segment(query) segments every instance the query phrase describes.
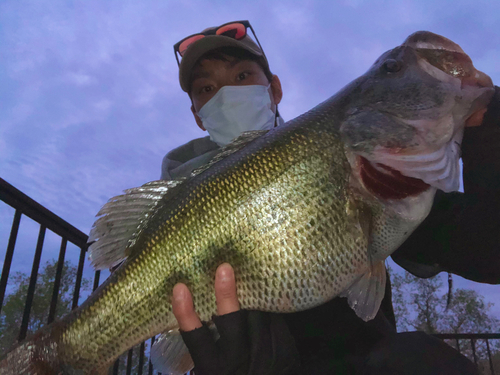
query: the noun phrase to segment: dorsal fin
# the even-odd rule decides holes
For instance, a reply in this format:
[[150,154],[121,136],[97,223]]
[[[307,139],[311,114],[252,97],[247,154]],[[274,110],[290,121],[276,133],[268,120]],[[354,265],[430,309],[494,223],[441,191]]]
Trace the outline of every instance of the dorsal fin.
[[175,195],[176,187],[193,177],[205,171],[218,162],[243,148],[249,143],[267,132],[267,130],[245,132],[225,147],[208,163],[194,170],[189,178],[167,181],[162,180],[150,182],[139,187],[125,190],[124,194],[111,198],[101,209],[96,216],[100,217],[94,223],[89,236],[89,257],[93,266],[97,269],[104,269],[113,267],[119,264],[130,255],[129,250],[133,245],[161,199],[169,200],[169,195]]
[[112,197],[95,216],[99,217],[94,223],[89,235],[89,257],[93,266],[97,269],[104,269],[116,266],[129,256],[128,250],[135,242],[141,230],[147,222],[158,202],[167,194],[172,194],[173,189],[186,179],[180,179],[171,181],[153,181],[136,188],[125,190],[123,195]]

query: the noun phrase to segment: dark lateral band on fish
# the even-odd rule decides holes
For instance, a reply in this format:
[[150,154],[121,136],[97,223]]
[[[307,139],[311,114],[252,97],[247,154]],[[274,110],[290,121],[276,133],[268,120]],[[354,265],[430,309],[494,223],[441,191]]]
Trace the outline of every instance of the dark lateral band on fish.
[[[177,329],[170,302],[171,289],[178,282],[185,282],[190,288],[196,309],[202,320],[209,320],[216,311],[213,283],[216,267],[226,261],[234,267],[241,308],[268,311],[293,312],[310,308],[342,295],[359,317],[367,321],[375,316],[384,294],[385,282],[384,261],[428,215],[436,189],[451,191],[458,188],[460,146],[465,120],[486,106],[494,91],[483,73],[474,70],[459,46],[444,37],[427,32],[418,32],[409,37],[403,44],[383,54],[368,71],[329,99],[285,125],[266,132],[245,134],[222,151],[218,158],[183,181],[154,181],[112,199],[102,208],[91,232],[91,258],[96,268],[108,268],[125,260],[83,305],[61,320],[44,328],[17,346],[0,361],[0,374],[6,375],[50,373],[71,374],[103,374],[119,355],[134,345],[156,334]],[[175,355],[183,356],[187,353],[176,346]],[[163,341],[177,340],[172,336]]]

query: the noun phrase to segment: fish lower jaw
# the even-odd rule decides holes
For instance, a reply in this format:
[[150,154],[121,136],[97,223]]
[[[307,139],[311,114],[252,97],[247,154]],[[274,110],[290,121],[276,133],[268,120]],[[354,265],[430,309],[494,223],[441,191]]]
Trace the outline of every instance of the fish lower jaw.
[[417,196],[429,189],[430,185],[419,179],[402,175],[399,171],[382,164],[377,164],[378,168],[365,158],[359,155],[358,164],[360,168],[359,173],[363,184],[370,193],[381,199],[399,200],[414,196]]

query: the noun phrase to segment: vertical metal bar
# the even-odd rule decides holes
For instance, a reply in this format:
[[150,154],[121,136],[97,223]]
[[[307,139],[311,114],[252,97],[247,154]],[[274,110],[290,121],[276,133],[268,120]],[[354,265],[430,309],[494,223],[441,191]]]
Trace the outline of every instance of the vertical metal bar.
[[132,366],[132,362],[133,348],[132,348],[128,351],[127,362],[126,375],[131,375]]
[[40,262],[43,245],[46,229],[45,225],[40,225],[40,229],[36,247],[35,256],[33,262],[32,270],[31,274],[28,288],[26,302],[23,317],[19,334],[18,339],[19,341],[23,340],[26,336],[28,328],[30,312],[33,300],[36,284]]
[[113,367],[112,374],[114,375],[118,375],[119,366],[120,362],[120,356],[115,362]]
[[138,375],[142,375],[143,368],[144,362],[144,356],[145,346],[145,342],[143,341],[140,346],[139,358],[139,362]]
[[11,265],[16,241],[22,213],[19,209],[16,209],[14,217],[8,244],[3,266],[1,278],[0,283],[0,313],[2,307],[6,289]]
[[93,288],[92,291],[94,291],[98,288],[100,279],[100,275],[101,271],[100,270],[96,270],[98,271],[95,271],[94,280]]
[[489,343],[489,339],[486,339],[487,352],[489,360],[491,375],[495,375],[493,365],[492,357],[490,348]]
[[456,337],[457,351],[461,354],[459,342],[459,339],[457,338]]
[[73,296],[72,309],[75,309],[78,305],[79,296],[82,279],[83,270],[84,262],[85,258],[86,246],[85,246],[81,248],[80,254],[79,263],[77,271],[75,286],[74,294]]
[[474,362],[476,365],[477,366],[476,350],[475,347],[475,339],[471,339],[471,343],[473,355]]
[[[149,360],[149,373],[147,374],[152,375],[153,375],[153,367],[150,357]],[[155,337],[153,336],[151,339],[151,347],[150,347],[151,349],[155,341]],[[150,352],[151,354],[151,351]]]
[[67,243],[67,239],[62,237],[60,250],[57,264],[57,268],[54,283],[52,296],[48,320],[49,325],[55,318],[59,292],[62,274]]

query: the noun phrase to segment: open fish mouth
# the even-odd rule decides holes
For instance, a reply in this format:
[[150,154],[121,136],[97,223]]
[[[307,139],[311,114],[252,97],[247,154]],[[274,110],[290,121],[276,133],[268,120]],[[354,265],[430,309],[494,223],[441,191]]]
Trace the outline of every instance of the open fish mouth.
[[360,166],[360,176],[365,187],[374,195],[382,199],[389,199],[398,200],[413,196],[417,196],[427,190],[431,186],[420,179],[406,176],[397,170],[381,163],[373,164],[364,157],[359,156],[358,162]]
[[[480,71],[475,68],[472,61],[459,45],[444,37],[436,34],[425,31],[419,31],[409,36],[402,45],[413,47],[418,55],[427,63],[445,73],[449,76],[460,80],[460,87],[463,89],[468,87],[473,88],[493,88],[494,86],[491,78],[486,74]],[[486,105],[475,110],[466,120],[465,125],[468,127],[479,126],[482,122],[483,117],[486,111]],[[436,70],[429,69],[424,64],[420,63],[423,69],[427,71],[430,75],[436,76]]]
[[[475,68],[469,56],[455,43],[444,37],[425,31],[420,31],[411,35],[399,46],[382,55],[369,70],[370,78],[384,83],[377,86],[360,86],[364,100],[353,106],[342,123],[340,131],[350,149],[367,159],[370,163],[350,157],[353,168],[362,167],[363,182],[370,191],[377,192],[376,196],[397,199],[417,194],[428,185],[446,192],[456,191],[459,187],[460,175],[459,163],[464,126],[479,126],[493,91],[493,84],[490,77]],[[399,98],[397,92],[406,92]]]

